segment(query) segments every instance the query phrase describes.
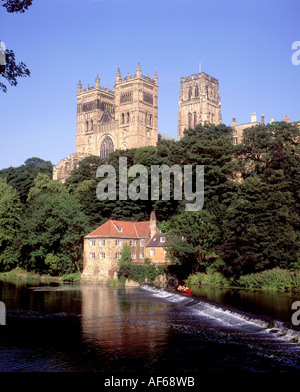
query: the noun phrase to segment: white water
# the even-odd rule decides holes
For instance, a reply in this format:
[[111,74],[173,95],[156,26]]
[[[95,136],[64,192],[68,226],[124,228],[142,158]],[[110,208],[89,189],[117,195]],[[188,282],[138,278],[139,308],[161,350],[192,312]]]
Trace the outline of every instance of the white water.
[[294,330],[292,325],[266,317],[257,316],[239,311],[220,305],[199,299],[199,298],[178,293],[146,284],[141,287],[152,294],[152,295],[177,304],[185,306],[188,308],[189,312],[202,317],[220,327],[231,328],[245,332],[256,332],[262,334],[268,334],[269,337],[273,337],[285,342],[300,343],[300,331]]

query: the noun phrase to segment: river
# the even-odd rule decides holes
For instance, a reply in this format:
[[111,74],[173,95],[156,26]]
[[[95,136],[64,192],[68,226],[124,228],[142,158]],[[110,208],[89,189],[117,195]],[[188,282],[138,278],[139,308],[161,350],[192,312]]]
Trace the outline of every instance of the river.
[[[76,285],[40,286],[0,282],[0,299],[6,305],[6,325],[0,325],[0,372],[148,372],[157,372],[161,374],[242,372],[246,373],[271,372],[297,373],[300,369],[300,348],[298,344],[288,341],[299,333],[293,330],[289,322],[291,318],[291,303],[298,299],[288,294],[268,294],[246,291],[236,291],[202,288],[196,289],[191,297],[146,285],[138,288],[113,288],[97,285]],[[270,325],[270,320],[276,320],[275,324]]]

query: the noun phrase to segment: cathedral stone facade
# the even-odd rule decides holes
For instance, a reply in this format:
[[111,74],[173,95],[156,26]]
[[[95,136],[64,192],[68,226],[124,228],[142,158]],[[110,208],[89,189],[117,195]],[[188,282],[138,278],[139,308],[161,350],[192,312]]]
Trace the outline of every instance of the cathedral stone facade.
[[[99,75],[96,78],[94,87],[83,88],[80,80],[77,87],[77,118],[76,141],[76,153],[61,160],[53,169],[53,179],[63,182],[67,179],[73,169],[77,167],[79,161],[90,155],[99,156],[104,159],[115,150],[135,148],[146,146],[155,146],[160,139],[177,139],[158,132],[158,76],[156,70],[153,77],[143,76],[140,64],[138,64],[135,75],[122,78],[120,70],[117,71],[115,84],[112,90],[101,86]],[[206,122],[214,124],[221,124],[221,107],[218,80],[202,72],[201,73],[181,78],[180,90],[178,124],[178,140],[184,136],[184,130]]]
[[217,125],[221,123],[221,106],[218,80],[210,76],[203,72],[202,73],[181,78],[178,123],[178,138],[183,138],[185,129],[194,128],[199,124],[203,124],[206,122]]
[[76,142],[76,153],[60,161],[58,165],[54,167],[53,178],[64,182],[80,160],[89,155],[94,155],[106,158],[112,152],[118,149],[136,148],[146,146],[156,146],[158,139],[158,76],[156,70],[153,77],[143,76],[140,64],[138,64],[135,75],[122,78],[120,70],[118,70],[113,90],[101,86],[99,76],[97,76],[94,87],[83,89],[80,81],[77,87],[77,119]]

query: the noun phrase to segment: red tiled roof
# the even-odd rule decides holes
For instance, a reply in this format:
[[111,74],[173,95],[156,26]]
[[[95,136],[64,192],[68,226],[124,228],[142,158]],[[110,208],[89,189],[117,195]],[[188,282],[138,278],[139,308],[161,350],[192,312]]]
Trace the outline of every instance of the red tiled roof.
[[119,221],[113,220],[108,221],[86,236],[84,237],[95,236],[119,236],[128,237],[126,236],[135,237],[142,237],[140,238],[146,237],[149,231],[150,221],[136,222]]

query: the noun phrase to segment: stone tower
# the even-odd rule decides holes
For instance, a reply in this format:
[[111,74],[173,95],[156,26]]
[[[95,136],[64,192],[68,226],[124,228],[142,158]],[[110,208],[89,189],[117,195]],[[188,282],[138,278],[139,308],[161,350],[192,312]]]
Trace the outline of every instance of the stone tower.
[[156,146],[158,139],[158,79],[156,70],[153,79],[142,75],[141,67],[139,63],[136,70],[136,75],[132,76],[128,76],[122,79],[120,71],[118,71],[114,88],[115,96],[115,119],[118,125],[119,133],[119,149],[136,148],[149,145]]
[[156,145],[158,140],[158,79],[156,71],[153,79],[143,76],[141,72],[141,67],[139,63],[136,71],[136,75],[132,76],[128,76],[122,79],[119,68],[116,75],[116,80],[113,91],[107,88],[101,87],[99,75],[97,76],[94,87],[83,90],[80,81],[77,88],[77,119],[76,152],[99,156],[103,158],[107,157],[110,153],[117,149],[122,149],[135,148],[150,145]]
[[53,179],[63,182],[78,165],[79,161],[90,155],[100,156],[105,159],[109,154],[118,149],[125,149],[136,148],[150,145],[155,146],[158,141],[158,76],[156,70],[153,78],[143,76],[140,64],[138,64],[135,75],[122,78],[120,70],[117,71],[115,84],[113,90],[101,86],[100,79],[97,74],[94,87],[87,86],[84,90],[80,80],[77,86],[77,115],[76,138],[76,152],[61,160],[53,169]]
[[203,124],[206,122],[214,124],[221,124],[221,105],[219,91],[219,85],[218,80],[210,76],[203,72],[202,73],[181,78],[179,105],[178,128],[178,138],[183,138],[185,129],[194,128],[198,123]]
[[88,86],[83,91],[82,86],[80,81],[77,88],[77,118],[76,141],[76,152],[88,155],[100,156],[100,145],[103,140],[104,142],[103,147],[105,146],[107,151],[111,152],[118,148],[118,136],[116,132],[117,126],[114,116],[115,112],[115,93],[107,88],[101,87],[98,74],[93,88]]

